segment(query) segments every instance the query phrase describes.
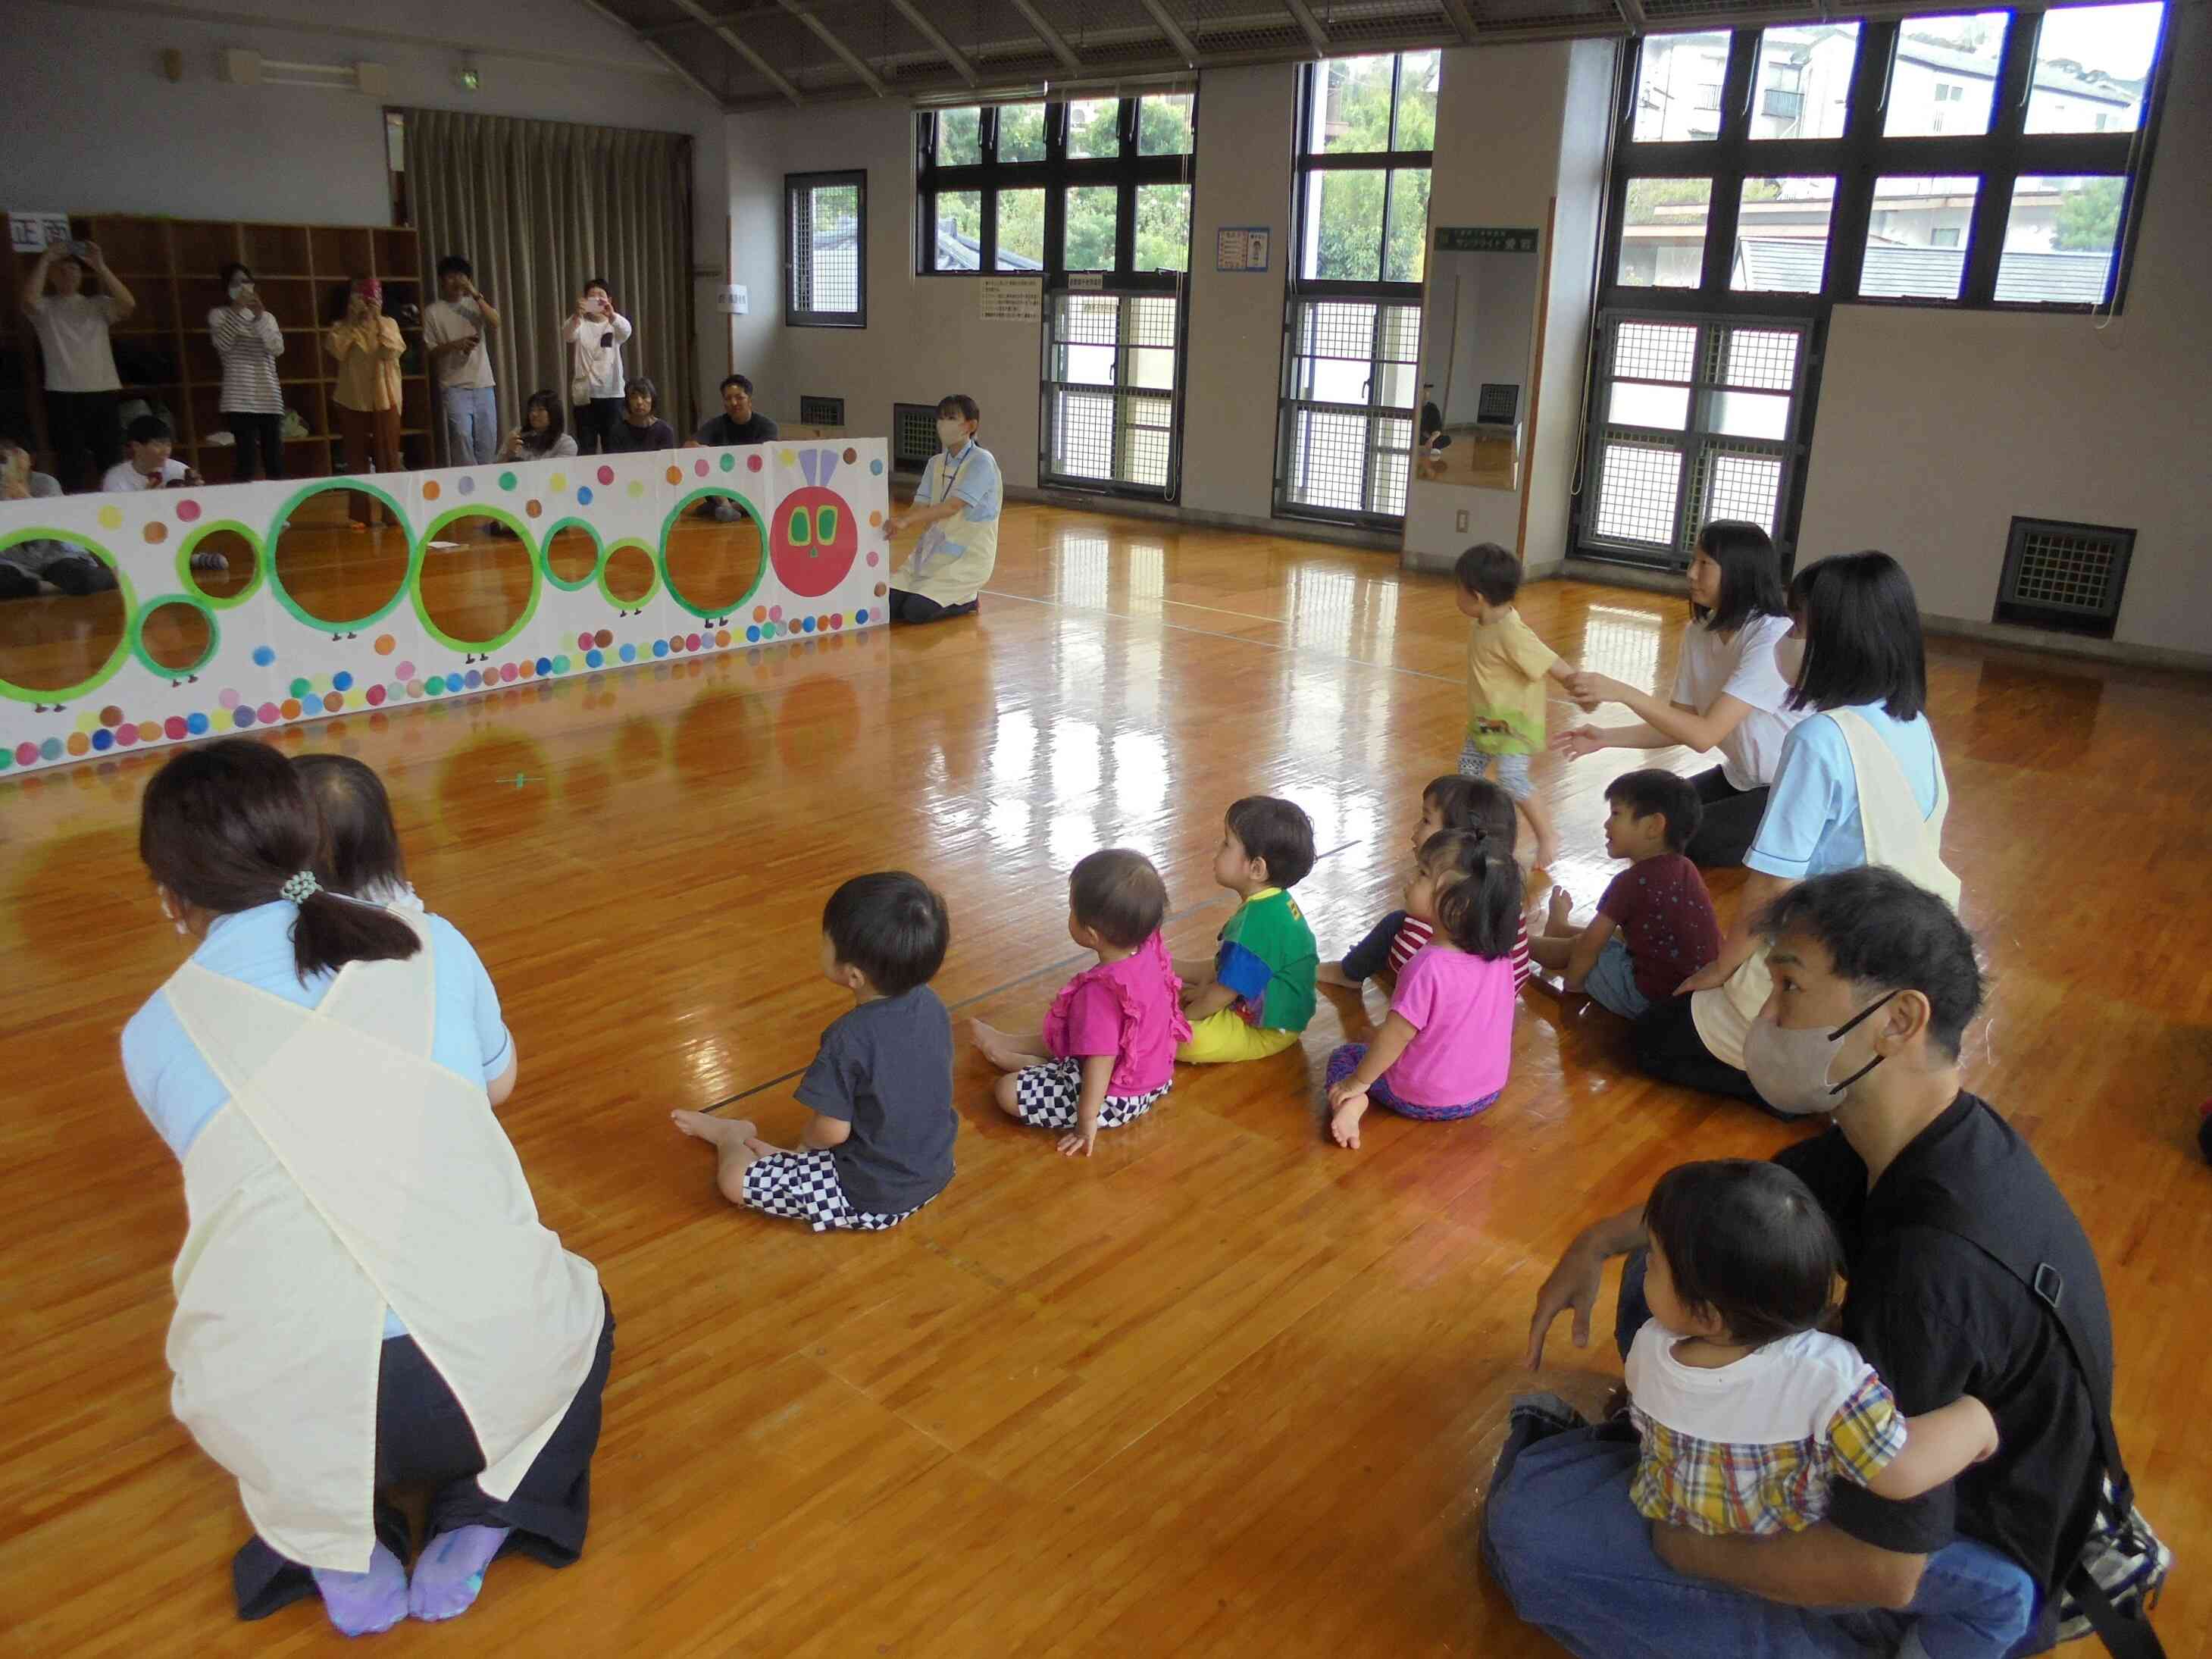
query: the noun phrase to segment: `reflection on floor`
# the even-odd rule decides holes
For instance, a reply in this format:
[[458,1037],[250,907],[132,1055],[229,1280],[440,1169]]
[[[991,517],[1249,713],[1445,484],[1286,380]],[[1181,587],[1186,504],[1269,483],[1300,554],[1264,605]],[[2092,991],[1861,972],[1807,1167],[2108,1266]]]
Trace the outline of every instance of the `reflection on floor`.
[[[1200,954],[1229,912],[1207,872],[1226,802],[1253,790],[1288,793],[1314,815],[1326,856],[1297,892],[1326,949],[1339,951],[1395,898],[1419,786],[1454,764],[1464,711],[1464,629],[1445,578],[1403,575],[1388,556],[1020,507],[978,621],[733,653],[281,730],[281,746],[355,752],[387,778],[417,884],[489,964],[521,1051],[522,1084],[504,1114],[547,1223],[599,1266],[622,1321],[586,1559],[567,1572],[502,1561],[466,1624],[470,1654],[1185,1655],[1550,1654],[1478,1570],[1471,1536],[1539,1279],[1586,1216],[1628,1204],[1680,1158],[1769,1152],[1793,1132],[1744,1109],[1637,1081],[1620,1024],[1589,1006],[1524,994],[1511,1084],[1487,1115],[1449,1127],[1374,1116],[1358,1155],[1324,1144],[1317,1082],[1331,1046],[1376,1028],[1383,996],[1327,995],[1302,1046],[1266,1062],[1183,1075],[1155,1114],[1073,1164],[998,1117],[981,1060],[959,1056],[960,1175],[942,1200],[891,1234],[830,1239],[729,1210],[665,1109],[724,1102],[775,1139],[796,1132],[792,1081],[841,1001],[815,972],[821,902],[846,874],[903,865],[948,895],[955,945],[936,987],[957,1015],[1026,1030],[1078,961],[1066,934],[1066,871],[1098,846],[1146,848],[1169,878],[1174,948]],[[1954,794],[1947,848],[1996,972],[1994,1017],[1970,1036],[1969,1077],[2029,1134],[2079,1208],[2106,1264],[2120,1341],[2118,1418],[2145,1505],[2185,1561],[2159,1615],[2169,1652],[2207,1650],[2212,1453],[2197,1424],[2212,1331],[2200,1312],[2212,1209],[2189,1139],[2212,1058],[2202,941],[2212,901],[2200,795],[2212,769],[2212,688],[2204,681],[1942,645],[1931,659],[1933,707]],[[10,1283],[0,1437],[0,1612],[27,1653],[352,1653],[307,1605],[249,1628],[230,1620],[226,1562],[245,1533],[234,1489],[169,1418],[161,1347],[184,1212],[176,1165],[130,1103],[113,1057],[119,1025],[178,960],[135,854],[136,799],[157,755],[0,780],[0,1029],[13,1034],[0,1149],[0,1239]],[[1638,592],[1547,582],[1523,596],[1531,626],[1569,655],[1647,687],[1670,683],[1684,603]],[[1586,907],[1604,884],[1602,786],[1633,764],[1692,765],[1670,750],[1534,763],[1567,848],[1555,873]],[[1619,1370],[1559,1339],[1543,1383],[1595,1403]],[[2085,868],[2070,828],[2103,811],[2123,852]],[[454,1638],[409,1625],[376,1644],[399,1659]]]
[[1421,448],[1415,454],[1414,477],[1419,481],[1510,490],[1515,488],[1513,442],[1510,437],[1494,436],[1469,427],[1449,428],[1451,441],[1441,449]]

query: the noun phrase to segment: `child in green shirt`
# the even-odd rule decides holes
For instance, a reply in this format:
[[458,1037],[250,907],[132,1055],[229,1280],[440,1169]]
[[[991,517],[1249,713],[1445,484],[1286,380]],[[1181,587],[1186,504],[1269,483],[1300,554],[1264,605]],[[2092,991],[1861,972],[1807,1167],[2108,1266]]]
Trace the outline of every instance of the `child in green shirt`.
[[1193,1033],[1176,1051],[1184,1063],[1208,1064],[1265,1057],[1295,1044],[1314,1012],[1318,953],[1312,931],[1288,890],[1309,873],[1316,860],[1313,828],[1306,813],[1289,800],[1256,796],[1238,799],[1228,810],[1214,867],[1215,879],[1244,900],[1219,933],[1219,949],[1214,959],[1179,962],[1174,967],[1185,983],[1182,1001]]

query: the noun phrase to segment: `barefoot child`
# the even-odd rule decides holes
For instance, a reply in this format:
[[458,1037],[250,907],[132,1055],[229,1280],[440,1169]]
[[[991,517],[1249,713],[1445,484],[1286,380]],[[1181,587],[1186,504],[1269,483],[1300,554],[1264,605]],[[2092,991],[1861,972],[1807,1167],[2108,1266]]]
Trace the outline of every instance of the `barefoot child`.
[[1078,974],[1058,994],[1044,1018],[1042,1043],[1027,1049],[979,1020],[973,1025],[975,1045],[1002,1073],[994,1096],[1000,1109],[1025,1125],[1062,1131],[1057,1145],[1062,1154],[1090,1156],[1099,1130],[1121,1127],[1148,1112],[1170,1089],[1176,1048],[1192,1035],[1178,1002],[1181,988],[1159,930],[1167,908],[1165,884],[1149,860],[1138,851],[1110,849],[1091,854],[1077,864],[1070,879],[1068,934],[1079,946],[1097,952],[1097,965]]
[[1569,922],[1573,900],[1564,888],[1553,890],[1545,934],[1531,943],[1536,962],[1563,976],[1563,988],[1584,993],[1609,1011],[1632,1020],[1674,994],[1684,980],[1718,958],[1723,941],[1717,914],[1698,868],[1682,851],[1696,833],[1702,811],[1693,783],[1667,770],[1643,769],[1621,775],[1607,787],[1606,853],[1632,861],[1606,888],[1591,923],[1577,931]]
[[1534,792],[1528,757],[1546,746],[1547,678],[1566,683],[1575,671],[1533,634],[1515,607],[1522,568],[1514,554],[1494,544],[1476,544],[1460,556],[1455,569],[1458,609],[1473,621],[1468,658],[1469,684],[1468,724],[1458,769],[1466,776],[1494,775],[1528,818],[1534,838],[1534,868],[1547,868],[1558,848],[1550,814]]
[[759,1139],[754,1123],[680,1110],[671,1115],[680,1130],[717,1146],[719,1189],[732,1202],[809,1224],[813,1230],[878,1231],[895,1225],[934,1198],[951,1180],[957,1118],[951,1106],[951,1032],[947,1010],[927,983],[941,966],[949,941],[949,921],[943,899],[917,878],[902,871],[854,877],[833,893],[823,911],[822,961],[824,975],[852,994],[854,1006],[824,1030],[818,1053],[799,1082],[795,1097],[811,1112],[795,1149],[780,1149]]
[[1332,1054],[1326,1073],[1332,1135],[1340,1147],[1358,1149],[1360,1121],[1370,1102],[1406,1116],[1440,1121],[1471,1116],[1493,1103],[1506,1080],[1510,1061],[1515,988],[1511,956],[1522,894],[1520,866],[1482,835],[1446,830],[1424,843],[1405,890],[1407,914],[1431,924],[1435,935],[1400,974],[1386,1023],[1370,1046],[1348,1042]]
[[1285,799],[1257,796],[1241,799],[1229,807],[1213,871],[1216,881],[1244,901],[1220,932],[1216,958],[1175,963],[1174,970],[1183,981],[1183,1011],[1193,1030],[1175,1056],[1184,1063],[1207,1064],[1267,1057],[1294,1044],[1314,1013],[1318,955],[1310,926],[1287,890],[1310,872],[1316,858],[1311,821],[1302,809]]
[[376,772],[358,760],[335,753],[299,755],[292,763],[321,813],[333,890],[373,903],[422,912],[423,903],[405,875],[400,845],[387,794]]
[[[1644,1209],[1649,1249],[1641,1293],[1651,1316],[1635,1334],[1626,1363],[1640,1451],[1631,1499],[1647,1519],[1709,1535],[1778,1535],[1810,1527],[1827,1515],[1836,1483],[1846,1480],[1891,1501],[1910,1500],[1943,1485],[1997,1450],[1997,1426],[1985,1405],[1970,1395],[1909,1419],[1856,1346],[1821,1332],[1844,1261],[1827,1215],[1799,1177],[1771,1162],[1727,1159],[1678,1165],[1658,1180]],[[1916,1598],[1911,1650],[1937,1659],[1998,1659],[2026,1630],[2026,1604],[1958,1577],[1942,1606]]]
[[[1431,836],[1445,830],[1470,831],[1486,837],[1488,847],[1512,857],[1517,834],[1517,817],[1511,798],[1498,786],[1480,779],[1453,775],[1433,779],[1424,792],[1420,819],[1412,836],[1411,849],[1416,855]],[[1433,925],[1396,909],[1388,914],[1341,962],[1322,963],[1316,975],[1320,984],[1356,989],[1366,980],[1386,970],[1397,975],[1432,936]],[[1512,957],[1516,990],[1534,972],[1526,927],[1516,921],[1516,938]]]

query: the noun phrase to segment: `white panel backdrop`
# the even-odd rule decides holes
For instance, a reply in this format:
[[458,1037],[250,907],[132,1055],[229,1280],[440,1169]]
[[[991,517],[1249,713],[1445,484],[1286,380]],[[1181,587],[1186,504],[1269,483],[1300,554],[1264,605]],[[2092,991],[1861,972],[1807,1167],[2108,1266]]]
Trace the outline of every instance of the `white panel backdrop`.
[[[890,561],[881,525],[889,509],[884,441],[870,438],[564,459],[382,476],[0,502],[0,549],[21,540],[53,538],[85,547],[118,571],[124,626],[106,659],[76,685],[21,685],[10,678],[12,646],[0,641],[0,773],[53,766],[130,749],[368,709],[395,709],[503,684],[879,626]],[[276,556],[278,532],[309,495],[366,485],[384,499],[407,530],[407,578],[372,615],[313,617],[284,586]],[[529,556],[529,597],[510,627],[490,640],[458,640],[434,625],[421,600],[421,574],[444,520],[465,514],[507,520]],[[669,578],[666,527],[708,493],[736,495],[762,526],[760,573],[751,590],[723,611],[700,609]],[[198,543],[217,531],[234,564],[242,538],[255,561],[250,580],[225,599],[203,589],[189,562]],[[165,667],[147,652],[147,623],[173,639],[180,605],[198,612],[211,635],[211,648],[198,664]],[[606,586],[610,556],[629,546],[651,558],[651,591],[625,605]],[[581,559],[546,557],[556,532],[578,525],[594,545]],[[36,598],[0,603],[84,608],[94,602]]]

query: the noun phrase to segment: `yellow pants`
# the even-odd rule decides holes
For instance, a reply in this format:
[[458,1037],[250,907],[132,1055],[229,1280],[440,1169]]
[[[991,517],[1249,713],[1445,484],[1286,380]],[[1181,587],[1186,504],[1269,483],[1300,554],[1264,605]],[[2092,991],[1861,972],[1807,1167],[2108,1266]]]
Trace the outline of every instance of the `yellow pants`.
[[1216,1064],[1263,1058],[1280,1052],[1299,1042],[1300,1031],[1251,1026],[1233,1007],[1220,1011],[1193,1024],[1191,1038],[1177,1047],[1176,1059],[1188,1064]]

